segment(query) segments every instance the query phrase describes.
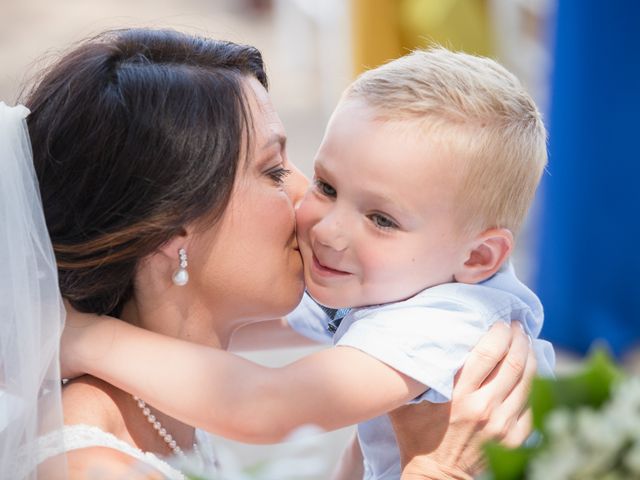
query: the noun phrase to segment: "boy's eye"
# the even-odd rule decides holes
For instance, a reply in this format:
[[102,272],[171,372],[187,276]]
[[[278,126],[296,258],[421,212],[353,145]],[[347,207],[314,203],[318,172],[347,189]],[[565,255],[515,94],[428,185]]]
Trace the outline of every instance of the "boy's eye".
[[286,169],[282,167],[278,167],[268,171],[267,174],[277,185],[283,185],[285,177],[291,174],[291,170]]
[[322,194],[328,197],[336,197],[337,192],[336,191],[332,186],[322,180],[316,179],[314,181],[316,187],[319,191]]
[[376,227],[385,230],[398,228],[398,225],[392,220],[388,217],[381,214],[375,213],[368,216]]

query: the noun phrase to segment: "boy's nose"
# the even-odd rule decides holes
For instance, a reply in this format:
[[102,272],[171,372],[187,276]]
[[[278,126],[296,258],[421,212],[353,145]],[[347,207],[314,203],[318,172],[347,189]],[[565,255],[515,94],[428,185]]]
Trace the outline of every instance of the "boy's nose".
[[344,223],[334,214],[330,214],[324,218],[313,227],[316,239],[320,244],[331,249],[339,252],[345,250],[348,245],[347,231],[344,228]]

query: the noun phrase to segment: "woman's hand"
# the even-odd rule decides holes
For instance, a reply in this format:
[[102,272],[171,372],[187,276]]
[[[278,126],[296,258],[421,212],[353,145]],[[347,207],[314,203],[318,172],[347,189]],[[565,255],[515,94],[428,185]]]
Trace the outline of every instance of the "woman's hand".
[[390,413],[400,449],[403,468],[402,480],[437,479],[468,479],[482,468],[482,444],[491,439],[497,440],[508,446],[519,446],[531,432],[531,414],[527,407],[528,394],[536,369],[536,362],[528,338],[518,322],[513,322],[510,328],[502,323],[494,325],[472,351],[457,377],[451,402],[439,404],[424,402],[417,405],[404,406]]

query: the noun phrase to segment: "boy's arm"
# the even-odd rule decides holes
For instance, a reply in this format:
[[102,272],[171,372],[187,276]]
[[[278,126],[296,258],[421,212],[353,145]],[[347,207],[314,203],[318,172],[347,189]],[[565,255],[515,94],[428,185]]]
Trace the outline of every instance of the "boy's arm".
[[75,343],[78,349],[64,355],[75,355],[81,369],[141,398],[160,410],[187,423],[229,438],[252,443],[268,443],[282,440],[297,427],[307,424],[314,424],[326,430],[331,430],[377,416],[405,403],[425,390],[425,386],[355,348],[335,347],[315,353],[285,367],[273,369],[261,366],[227,352],[167,337],[106,317],[75,333],[88,338]]

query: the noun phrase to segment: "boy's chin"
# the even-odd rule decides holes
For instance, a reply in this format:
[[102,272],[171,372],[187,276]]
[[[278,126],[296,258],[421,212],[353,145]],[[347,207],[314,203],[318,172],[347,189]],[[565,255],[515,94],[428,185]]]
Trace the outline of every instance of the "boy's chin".
[[306,291],[315,301],[323,306],[330,308],[337,309],[350,307],[347,300],[343,295],[339,295],[340,292],[333,291],[334,289],[323,287],[319,287],[313,284],[313,282],[307,282],[306,287]]

